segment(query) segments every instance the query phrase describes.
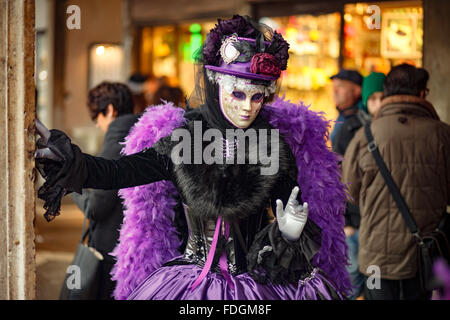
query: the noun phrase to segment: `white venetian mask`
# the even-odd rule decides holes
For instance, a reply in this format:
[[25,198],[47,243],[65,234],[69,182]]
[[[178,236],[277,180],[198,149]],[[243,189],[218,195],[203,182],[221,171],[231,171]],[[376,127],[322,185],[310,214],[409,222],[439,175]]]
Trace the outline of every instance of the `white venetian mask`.
[[[265,95],[266,86],[252,84],[250,80],[232,77],[237,80],[230,83],[222,80],[222,75],[218,76],[219,92],[219,101],[222,112],[228,121],[239,128],[248,128],[258,115],[263,103]],[[229,76],[223,75],[226,77],[231,77]]]

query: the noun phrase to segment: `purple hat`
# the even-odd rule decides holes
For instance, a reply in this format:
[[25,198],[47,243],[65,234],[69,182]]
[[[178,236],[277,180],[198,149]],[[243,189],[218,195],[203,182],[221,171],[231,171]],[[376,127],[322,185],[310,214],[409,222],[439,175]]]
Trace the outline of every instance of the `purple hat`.
[[273,81],[278,79],[282,71],[287,68],[288,50],[289,46],[279,33],[272,31],[269,27],[265,26],[265,35],[270,34],[271,41],[266,41],[262,32],[247,18],[236,15],[230,20],[219,20],[215,28],[211,30],[207,37],[203,50],[203,56],[206,69],[217,72],[243,78],[268,81]]
[[[270,81],[277,80],[280,75],[281,71],[279,64],[273,56],[267,53],[255,53],[255,46],[256,40],[254,39],[231,36],[224,40],[220,49],[221,61],[221,66],[205,65],[205,68],[214,71],[235,76],[244,78]],[[244,48],[248,47],[241,52],[236,48]],[[264,40],[264,44],[268,45],[271,43]]]

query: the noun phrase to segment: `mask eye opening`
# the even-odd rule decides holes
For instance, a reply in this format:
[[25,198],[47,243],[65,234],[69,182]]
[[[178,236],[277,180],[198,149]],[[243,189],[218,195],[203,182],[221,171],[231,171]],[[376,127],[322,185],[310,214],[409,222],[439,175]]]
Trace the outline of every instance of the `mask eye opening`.
[[238,100],[245,100],[246,96],[246,94],[244,92],[240,91],[233,91],[232,94],[233,97]]
[[264,93],[257,93],[253,95],[251,100],[254,102],[260,102],[264,97]]

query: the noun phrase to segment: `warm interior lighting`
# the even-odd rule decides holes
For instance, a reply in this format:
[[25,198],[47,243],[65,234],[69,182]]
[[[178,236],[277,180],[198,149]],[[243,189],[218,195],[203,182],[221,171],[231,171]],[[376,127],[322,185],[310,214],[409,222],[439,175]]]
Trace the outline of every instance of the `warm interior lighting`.
[[100,47],[99,45],[96,49],[96,54],[99,56],[103,55],[105,51],[105,47],[101,45]]
[[89,89],[103,81],[123,81],[124,78],[122,65],[123,61],[123,50],[121,46],[116,44],[103,44],[98,44],[94,45],[90,48],[89,71]]
[[356,11],[358,15],[363,15],[365,11],[365,4],[359,3],[357,3],[356,6]]
[[46,70],[41,70],[43,71],[39,72],[39,80],[44,81],[47,79],[48,74]]

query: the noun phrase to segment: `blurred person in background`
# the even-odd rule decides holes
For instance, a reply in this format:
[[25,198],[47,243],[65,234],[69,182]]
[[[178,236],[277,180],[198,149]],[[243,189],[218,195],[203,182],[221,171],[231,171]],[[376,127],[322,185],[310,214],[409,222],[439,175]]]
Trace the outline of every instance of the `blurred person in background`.
[[352,70],[342,69],[339,73],[331,77],[333,84],[333,96],[339,115],[334,128],[330,136],[332,144],[333,151],[341,155],[344,155],[346,149],[354,134],[361,126],[369,120],[367,113],[363,109],[363,105],[361,99],[361,87],[363,80],[363,78],[358,71]]
[[383,91],[383,83],[386,77],[383,73],[373,72],[371,74],[364,78],[362,86],[362,91],[361,93],[363,105],[363,110],[367,113],[373,118],[377,113],[381,106],[381,102],[384,96]]
[[[339,114],[334,127],[330,135],[332,146],[332,150],[338,154],[343,155],[348,144],[356,131],[361,125],[360,119],[366,119],[365,114],[362,110],[361,89],[363,78],[360,73],[354,70],[345,69],[341,69],[337,74],[331,77],[333,84],[333,98]],[[354,232],[355,228],[350,228],[344,227],[349,255],[349,264],[346,269],[349,272],[353,288],[352,292],[349,296],[350,299],[356,299],[361,293],[364,279],[363,275],[358,272],[357,261],[358,241],[357,243],[358,234]],[[358,212],[358,208],[348,203],[346,205],[346,225],[349,224],[348,217],[353,218]]]
[[[115,261],[109,254],[115,248],[119,235],[119,231],[123,218],[123,210],[121,201],[117,194],[118,190],[105,190],[83,189],[83,194],[71,193],[72,199],[89,219],[92,226],[89,242],[89,246],[93,247],[103,255],[104,260],[101,261],[101,273],[100,277],[98,300],[112,299],[112,294],[116,283],[111,280],[110,273]],[[119,83],[103,82],[89,91],[88,98],[88,106],[92,119],[105,134],[104,141],[99,156],[108,159],[117,159],[121,157],[120,152],[123,146],[120,144],[128,134],[130,129],[138,119],[138,116],[133,114],[133,102],[132,93],[126,85]]]
[[135,74],[132,74],[127,82],[127,86],[128,86],[132,94],[134,105],[133,113],[138,114],[142,113],[148,105],[145,96],[145,83],[149,77],[136,72]]
[[156,105],[167,102],[173,102],[175,106],[182,107],[184,107],[185,103],[184,102],[184,95],[182,89],[178,87],[172,87],[167,85],[163,85],[155,92],[154,99],[154,104]]
[[[393,67],[384,81],[384,98],[374,120],[370,127],[380,154],[405,200],[418,227],[423,233],[435,229],[450,200],[450,126],[440,121],[432,104],[425,99],[428,91],[427,86],[429,75],[426,70],[406,64]],[[364,298],[372,300],[429,299],[432,293],[422,291],[418,274],[417,245],[389,191],[372,154],[368,149],[368,142],[362,127],[350,143],[345,154],[343,165],[343,181],[349,183],[349,193],[354,203],[360,206],[361,218],[359,232],[359,252],[358,256],[359,270],[368,278],[368,267],[374,265],[380,267],[380,288],[364,288]]]
[[169,80],[167,76],[156,77],[154,76],[149,76],[145,82],[144,87],[144,93],[146,101],[148,106],[151,105],[159,104],[159,103],[155,98],[155,94],[158,90],[160,87],[169,85]]
[[[360,215],[359,206],[350,202],[348,202],[346,206],[345,217],[345,226],[344,230],[346,235],[346,240],[348,247],[348,252],[350,263],[348,267],[348,270],[351,276],[352,284],[354,286],[352,294],[349,298],[354,299],[359,298],[363,291],[365,278],[363,274],[359,271],[358,264],[358,248],[359,244],[358,239],[359,235]],[[371,118],[375,115],[381,105],[381,100],[383,97],[383,82],[386,76],[382,73],[373,72],[363,80],[361,94],[363,103],[362,108],[364,112],[368,112]],[[353,134],[362,126],[362,123],[357,116],[351,116],[347,121],[346,125],[353,123],[352,128],[353,129],[346,131]]]

